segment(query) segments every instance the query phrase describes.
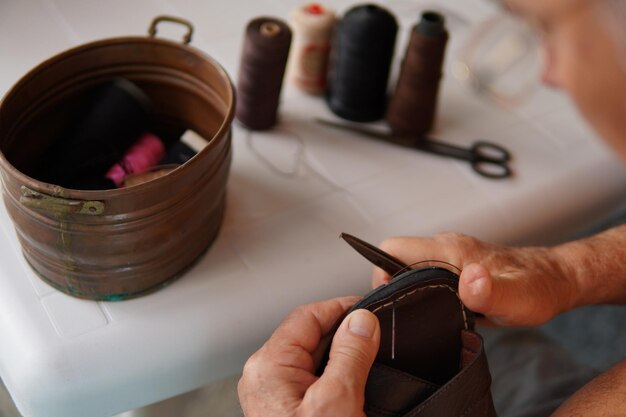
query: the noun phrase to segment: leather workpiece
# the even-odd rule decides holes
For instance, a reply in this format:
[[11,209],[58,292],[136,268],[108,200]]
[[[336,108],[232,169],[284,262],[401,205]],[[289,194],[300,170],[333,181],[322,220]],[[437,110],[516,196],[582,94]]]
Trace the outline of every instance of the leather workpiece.
[[[446,268],[429,266],[402,272],[387,284],[372,291],[353,306],[350,311],[362,308],[370,310],[378,317],[381,328],[381,340],[378,353],[369,375],[365,392],[365,413],[369,417],[496,417],[490,390],[491,378],[481,336],[474,331],[474,314],[464,306],[458,294],[458,275]],[[343,236],[357,251],[378,266],[385,265],[385,270],[392,275],[398,273],[403,264],[395,258],[352,236]]]

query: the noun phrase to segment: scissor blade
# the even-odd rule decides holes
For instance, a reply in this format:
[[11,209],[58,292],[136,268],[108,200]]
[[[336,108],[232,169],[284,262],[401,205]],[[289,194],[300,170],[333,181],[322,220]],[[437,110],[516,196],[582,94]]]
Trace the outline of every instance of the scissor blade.
[[462,160],[471,161],[475,160],[478,156],[474,152],[468,149],[442,142],[430,139],[425,139],[414,144],[414,148],[430,153],[438,155]]
[[386,133],[376,131],[372,129],[363,127],[340,122],[337,122],[330,120],[318,118],[314,121],[323,125],[334,128],[353,132],[361,134],[372,138],[379,139],[385,139],[390,135]]
[[316,122],[329,127],[360,134],[367,137],[378,140],[403,146],[412,147],[417,140],[414,138],[395,136],[388,132],[379,131],[368,127],[364,127],[340,122],[337,122],[325,119],[317,118]]
[[343,239],[354,249],[372,263],[386,272],[393,277],[399,272],[406,269],[407,265],[391,255],[372,245],[356,237],[346,233],[343,233],[339,236]]

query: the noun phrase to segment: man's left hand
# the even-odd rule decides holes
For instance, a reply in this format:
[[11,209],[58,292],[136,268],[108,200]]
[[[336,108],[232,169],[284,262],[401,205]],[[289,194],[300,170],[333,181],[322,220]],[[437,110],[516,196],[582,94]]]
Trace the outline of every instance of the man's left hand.
[[348,308],[357,301],[358,297],[345,297],[303,306],[295,310],[277,329],[269,340],[246,363],[238,388],[242,408],[246,417],[328,416],[365,417],[363,410],[365,385],[372,364],[377,353],[380,337],[380,329],[377,317],[367,310],[357,310],[351,313],[343,320],[332,341],[329,360],[321,377],[314,375],[317,367],[314,357],[322,339],[331,332],[335,323]]

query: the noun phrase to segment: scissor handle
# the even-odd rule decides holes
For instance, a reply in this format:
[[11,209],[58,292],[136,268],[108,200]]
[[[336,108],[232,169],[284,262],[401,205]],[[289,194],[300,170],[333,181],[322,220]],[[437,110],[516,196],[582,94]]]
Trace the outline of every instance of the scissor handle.
[[481,159],[470,162],[474,171],[480,175],[489,178],[496,179],[500,179],[507,178],[512,176],[512,171],[505,163],[492,161],[488,160]]
[[511,156],[509,151],[503,147],[494,143],[486,141],[477,141],[472,145],[471,149],[477,157],[477,159],[481,159],[487,161],[504,163],[511,160]]
[[507,178],[511,176],[512,172],[508,165],[511,158],[509,151],[499,145],[490,142],[482,141],[477,141],[471,148],[475,158],[471,162],[473,170],[484,177],[498,179]]

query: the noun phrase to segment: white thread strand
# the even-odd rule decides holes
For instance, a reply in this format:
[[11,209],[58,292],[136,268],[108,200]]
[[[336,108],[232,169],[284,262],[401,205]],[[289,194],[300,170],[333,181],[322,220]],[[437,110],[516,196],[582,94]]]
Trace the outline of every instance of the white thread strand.
[[395,337],[396,339],[395,330],[396,323],[395,316],[395,304],[393,305],[392,314],[392,337],[391,344],[392,342],[391,353],[391,359],[394,360],[395,358]]

